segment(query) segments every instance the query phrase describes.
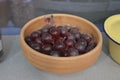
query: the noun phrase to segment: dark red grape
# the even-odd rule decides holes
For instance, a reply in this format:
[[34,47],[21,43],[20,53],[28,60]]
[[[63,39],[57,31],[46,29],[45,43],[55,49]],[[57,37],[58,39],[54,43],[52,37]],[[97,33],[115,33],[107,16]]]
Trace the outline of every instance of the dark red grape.
[[50,31],[46,28],[43,28],[42,31],[43,32],[47,32]]
[[77,27],[73,27],[70,29],[70,33],[74,34],[75,33],[79,33],[79,29]]
[[48,30],[50,29],[43,27],[45,28],[42,28],[41,32],[42,30],[42,33],[50,31]]
[[49,15],[45,16],[45,22],[48,24],[53,24],[54,21],[53,16],[54,15]]
[[32,41],[36,41],[34,40],[39,37],[39,33],[36,31],[32,33],[31,33],[30,37]]
[[63,38],[67,33],[69,31],[64,27],[62,27],[60,32]]
[[57,26],[57,29],[61,31],[61,29],[64,27],[62,26]]
[[70,55],[67,48],[64,48],[61,52],[61,56],[63,57],[67,57],[70,56]]
[[53,37],[54,39],[58,39],[60,36],[60,31],[55,27],[51,27],[49,33],[50,31],[50,33]]
[[41,37],[42,32],[40,28],[39,30],[35,31],[39,34],[39,37]]
[[71,26],[69,25],[64,25],[66,26],[62,26],[66,29],[67,29],[68,32],[71,28]]
[[[92,35],[79,32],[79,29],[76,27],[72,27],[69,25],[59,26],[55,26],[48,24],[43,27],[43,28],[38,30],[31,33],[30,36],[26,36],[25,38],[25,42],[32,48],[37,51],[41,52],[41,53],[53,56],[59,57],[63,57],[76,56],[87,52],[91,50],[96,47],[97,44],[95,40],[94,42]],[[49,18],[48,21],[49,23]]]
[[51,22],[51,18],[46,18],[45,21],[46,23],[50,23]]
[[88,43],[92,40],[92,36],[89,34],[82,34],[82,36]]
[[52,36],[48,33],[42,33],[41,38],[41,40],[45,43],[51,43],[53,41]]
[[84,46],[86,47],[87,45],[87,41],[84,39],[79,39],[78,42],[79,43]]
[[49,54],[52,50],[52,45],[48,44],[44,45],[42,47],[42,52],[46,54]]
[[55,50],[60,51],[64,49],[65,47],[64,43],[62,42],[60,43],[58,43],[54,44],[54,48]]
[[43,45],[43,43],[41,39],[42,38],[38,38],[34,41],[41,46]]
[[47,32],[49,32],[49,29],[53,26],[47,25],[46,25],[41,29],[42,33]]
[[25,42],[28,44],[32,42],[31,38],[29,37],[31,36],[26,36],[25,38]]
[[66,33],[66,37],[68,40],[72,40],[75,41],[75,36],[72,34],[68,32]]
[[60,57],[60,53],[57,51],[51,51],[50,54],[51,56]]
[[75,44],[75,48],[81,53],[84,53],[86,48],[86,46],[82,44],[80,43],[82,42],[79,42]]
[[57,44],[63,43],[64,39],[65,38],[60,37],[59,39],[54,41],[56,45]]
[[74,48],[70,48],[69,51],[70,56],[78,56],[79,55],[79,51],[78,50]]
[[74,35],[77,42],[80,38],[81,40],[81,36],[80,32],[78,33],[74,33]]
[[73,47],[74,43],[73,40],[69,39],[68,39],[64,41],[66,42],[65,43],[66,47]]
[[86,53],[87,52],[91,50],[96,47],[97,43],[95,41],[91,40],[88,45],[86,49]]
[[41,48],[40,48],[39,44],[32,42],[29,44],[31,48],[37,51],[40,51]]

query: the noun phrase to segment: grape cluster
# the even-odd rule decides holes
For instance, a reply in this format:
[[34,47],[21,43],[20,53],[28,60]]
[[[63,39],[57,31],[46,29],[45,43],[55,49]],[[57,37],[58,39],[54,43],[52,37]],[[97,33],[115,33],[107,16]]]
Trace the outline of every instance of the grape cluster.
[[92,35],[91,34],[87,34],[80,32],[80,31],[77,27],[73,27],[69,25],[60,26],[46,25],[44,27],[38,30],[33,32],[28,36],[25,37],[25,40],[28,45],[35,50],[41,53],[48,55],[59,57],[64,57],[75,56],[83,54],[93,49],[96,45],[97,44],[95,40],[94,40]]

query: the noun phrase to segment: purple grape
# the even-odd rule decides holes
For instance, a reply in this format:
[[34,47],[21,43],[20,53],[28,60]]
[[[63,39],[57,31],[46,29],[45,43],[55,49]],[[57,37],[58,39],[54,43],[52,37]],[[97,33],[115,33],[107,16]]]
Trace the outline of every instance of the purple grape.
[[55,50],[60,51],[64,49],[65,47],[64,43],[62,42],[60,43],[58,43],[54,44],[54,46]]
[[92,36],[89,34],[82,34],[82,36],[88,43],[92,40]]
[[96,47],[97,43],[95,41],[91,40],[88,45],[86,49],[86,53],[87,52],[91,50]]
[[48,28],[44,28],[41,30],[44,34],[46,32],[47,33],[49,31]]
[[25,42],[28,44],[32,42],[31,38],[29,37],[31,36],[27,36],[26,38],[25,36]]
[[42,33],[41,38],[41,40],[45,43],[51,43],[53,41],[52,36],[48,33]]
[[74,48],[70,48],[69,51],[70,56],[78,56],[79,55],[79,51],[78,50]]
[[64,27],[62,26],[57,26],[57,29],[61,31],[61,29]]
[[50,33],[53,37],[54,39],[58,39],[60,36],[60,31],[55,27],[51,27],[49,33],[50,31]]
[[68,32],[71,28],[71,26],[69,25],[64,25],[66,26],[62,26],[66,29],[67,29]]
[[82,42],[79,42],[75,44],[75,48],[81,53],[84,53],[86,48],[86,46],[82,44],[80,43]]
[[31,48],[37,51],[40,51],[41,48],[40,48],[39,44],[31,42],[30,44],[29,44]]
[[63,57],[67,57],[70,56],[70,55],[67,48],[64,48],[61,52],[61,56]]
[[75,41],[75,36],[72,34],[68,32],[66,33],[66,37],[68,40],[72,40]]
[[38,38],[34,41],[41,46],[43,45],[43,43],[41,39],[42,38]]
[[40,28],[39,30],[35,31],[39,34],[39,37],[41,37],[42,32]]
[[49,32],[49,29],[53,26],[47,25],[46,25],[41,29],[42,33],[47,32]]
[[50,23],[51,22],[51,18],[46,18],[45,21],[46,23]]
[[61,36],[59,39],[55,41],[56,44],[59,43],[63,42],[64,40],[63,36],[62,38]]
[[42,47],[42,52],[46,54],[49,54],[52,50],[52,45],[48,44],[44,45]]
[[79,43],[84,46],[86,47],[87,45],[87,41],[84,39],[79,39],[78,42]]
[[74,35],[77,42],[79,39],[81,39],[81,34],[79,33],[74,33]]
[[50,54],[51,56],[60,57],[60,53],[57,51],[51,51]]
[[31,33],[30,37],[32,41],[35,41],[36,38],[40,37],[38,32],[34,31],[36,32]]
[[[25,42],[32,48],[35,50],[40,52],[44,54],[58,57],[63,57],[76,56],[87,52],[91,50],[96,47],[97,44],[95,40],[94,42],[92,35],[90,34],[81,33],[77,27],[73,27],[69,25],[59,26],[55,26],[48,24],[44,26],[42,26],[44,27],[40,29],[31,33],[30,36],[26,36],[25,38]],[[48,19],[47,21],[48,23],[50,19]]]
[[60,32],[63,38],[67,33],[69,31],[64,27],[62,27]]
[[69,39],[67,39],[66,41],[65,39],[65,43],[66,47],[69,47],[67,48],[72,47],[73,47],[74,43],[73,40]]
[[75,34],[75,33],[79,33],[79,29],[77,27],[73,27],[70,29],[70,33]]

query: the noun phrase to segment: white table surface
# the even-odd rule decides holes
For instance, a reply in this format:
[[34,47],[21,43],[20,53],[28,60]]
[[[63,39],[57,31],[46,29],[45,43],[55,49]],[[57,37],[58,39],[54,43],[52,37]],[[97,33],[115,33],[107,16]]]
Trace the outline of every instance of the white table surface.
[[120,80],[120,65],[114,62],[111,58],[108,51],[107,44],[107,40],[105,36],[103,36],[104,39],[103,48],[100,56],[95,64],[89,68],[81,72],[76,73],[67,75],[59,75],[46,72],[39,70],[31,65],[25,58],[23,54],[22,53],[20,46],[19,39],[19,35],[16,35],[12,36],[3,36],[4,45],[5,45],[4,47],[6,55],[7,55],[5,60],[1,63],[0,64],[0,80]]

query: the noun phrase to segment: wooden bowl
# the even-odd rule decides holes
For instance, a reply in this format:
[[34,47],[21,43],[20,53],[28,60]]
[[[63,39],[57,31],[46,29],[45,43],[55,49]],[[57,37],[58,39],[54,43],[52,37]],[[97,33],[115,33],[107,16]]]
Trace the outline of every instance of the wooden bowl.
[[86,53],[82,55],[71,57],[56,57],[43,54],[36,51],[29,47],[26,43],[24,39],[25,37],[34,31],[39,29],[46,24],[44,20],[44,15],[36,18],[30,21],[26,24],[24,26],[21,31],[20,37],[21,47],[24,54],[28,61],[33,65],[39,69],[40,69],[44,71],[60,74],[67,74],[81,71],[89,67],[96,62],[97,59],[101,52],[102,44],[102,37],[101,33],[94,24],[93,24],[89,21],[83,18],[77,16],[66,14],[53,14],[56,25],[64,25],[68,24],[77,26],[80,30],[86,33],[89,33],[93,35],[95,40],[97,41],[97,46],[92,50],[87,53]]

